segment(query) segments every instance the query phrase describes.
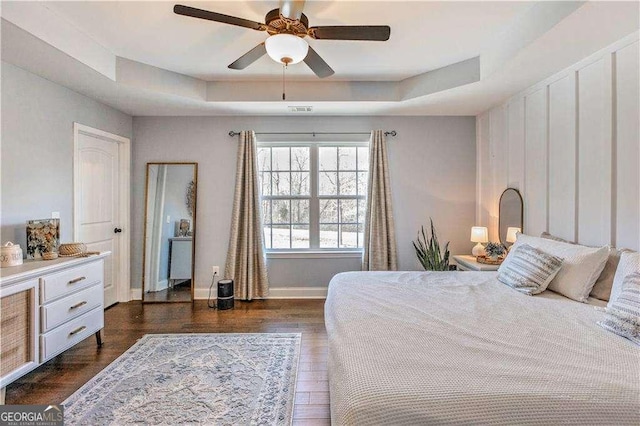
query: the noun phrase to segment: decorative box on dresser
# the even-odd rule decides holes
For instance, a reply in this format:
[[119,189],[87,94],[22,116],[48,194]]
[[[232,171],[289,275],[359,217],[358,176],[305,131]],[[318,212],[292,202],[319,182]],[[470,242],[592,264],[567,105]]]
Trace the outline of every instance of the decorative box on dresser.
[[62,352],[95,333],[98,345],[102,344],[102,330],[104,326],[104,259],[111,252],[105,252],[98,255],[78,258],[61,258],[50,261],[25,261],[22,265],[0,269],[0,386],[2,390],[0,400],[4,403],[4,392],[7,385]]

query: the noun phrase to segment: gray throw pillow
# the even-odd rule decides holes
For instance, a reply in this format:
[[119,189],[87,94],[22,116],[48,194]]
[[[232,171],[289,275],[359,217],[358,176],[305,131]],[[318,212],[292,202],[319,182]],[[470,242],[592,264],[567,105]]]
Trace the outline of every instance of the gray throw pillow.
[[509,253],[509,263],[505,262],[498,272],[498,280],[520,292],[530,295],[538,294],[546,290],[549,284],[561,269],[563,259],[544,252],[527,244],[521,244],[516,249]]
[[634,343],[640,346],[640,273],[634,273],[626,276],[623,283],[623,289],[619,296],[606,307],[605,320],[597,323],[607,330],[628,339]]

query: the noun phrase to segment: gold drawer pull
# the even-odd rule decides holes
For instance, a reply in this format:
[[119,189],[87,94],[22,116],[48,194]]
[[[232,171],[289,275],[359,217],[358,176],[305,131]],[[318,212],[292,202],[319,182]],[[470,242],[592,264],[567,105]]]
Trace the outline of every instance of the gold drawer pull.
[[77,303],[69,308],[71,310],[76,309],[88,303],[85,301],[80,301],[82,302]]
[[74,330],[69,333],[69,336],[72,336],[86,329],[86,326],[82,326]]
[[81,276],[83,277],[76,278],[72,280],[69,281],[68,284],[74,284],[86,279],[86,277],[85,276]]

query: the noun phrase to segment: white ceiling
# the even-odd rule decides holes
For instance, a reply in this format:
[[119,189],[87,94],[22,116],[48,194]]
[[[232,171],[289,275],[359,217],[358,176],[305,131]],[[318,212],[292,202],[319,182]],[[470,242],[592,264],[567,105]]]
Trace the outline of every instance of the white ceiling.
[[[388,42],[308,40],[310,44],[337,73],[330,78],[336,80],[399,80],[476,56],[520,13],[532,6],[531,2],[485,2],[335,1],[307,1],[304,10],[312,26],[327,25],[390,25],[391,36]],[[173,14],[173,2],[47,2],[49,8],[118,56],[205,80],[260,80],[281,78],[281,66],[266,56],[242,71],[228,69],[227,65],[268,37],[267,33]],[[268,11],[279,7],[279,1],[232,1],[218,2],[178,1],[178,3],[261,22]],[[302,63],[287,70],[290,77],[317,79],[308,67]]]
[[[476,115],[639,29],[639,2],[439,2],[419,1],[379,2],[374,1],[336,2],[307,2],[305,9],[312,25],[390,24],[392,38],[387,42],[309,41],[337,73],[328,79],[318,80],[304,64],[292,66],[287,73],[289,101],[281,102],[281,67],[266,56],[243,71],[227,70],[227,65],[266,37],[265,33],[172,14],[173,2],[154,1],[134,2],[2,2],[2,60],[93,98],[133,116],[158,115],[285,115],[288,105],[312,105],[317,115]],[[181,3],[263,22],[265,13],[279,4],[275,1],[251,2],[239,0],[228,2],[186,2]],[[460,67],[454,63],[462,61],[470,65]]]

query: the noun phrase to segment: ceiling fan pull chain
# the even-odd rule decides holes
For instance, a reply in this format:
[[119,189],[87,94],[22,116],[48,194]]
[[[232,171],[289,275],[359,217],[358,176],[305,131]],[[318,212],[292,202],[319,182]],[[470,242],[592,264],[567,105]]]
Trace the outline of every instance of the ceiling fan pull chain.
[[283,89],[282,98],[283,101],[286,100],[285,89],[285,71],[287,67],[287,63],[283,64],[282,84],[282,91]]

